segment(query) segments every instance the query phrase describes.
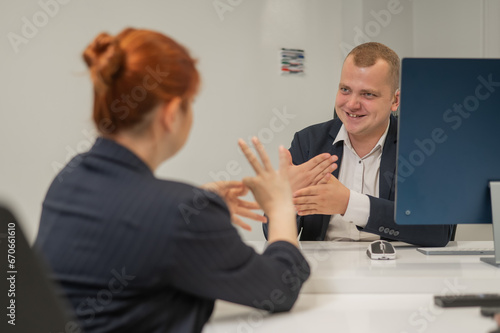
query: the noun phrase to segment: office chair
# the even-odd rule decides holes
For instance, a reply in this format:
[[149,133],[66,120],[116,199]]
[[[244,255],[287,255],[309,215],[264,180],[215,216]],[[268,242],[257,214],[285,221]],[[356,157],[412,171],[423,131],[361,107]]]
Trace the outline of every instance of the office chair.
[[48,279],[48,270],[39,256],[29,245],[21,227],[11,210],[0,203],[0,266],[4,277],[0,279],[1,301],[1,308],[7,312],[7,317],[4,313],[0,325],[0,332],[13,332],[28,333],[37,332],[58,333],[62,332],[81,333],[82,331],[73,317],[70,308],[57,292],[57,286]]

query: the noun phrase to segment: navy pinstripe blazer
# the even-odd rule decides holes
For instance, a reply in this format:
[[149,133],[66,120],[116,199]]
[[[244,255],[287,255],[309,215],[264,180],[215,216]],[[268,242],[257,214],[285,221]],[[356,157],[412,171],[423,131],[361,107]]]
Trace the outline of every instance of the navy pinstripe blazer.
[[[451,238],[452,226],[448,225],[428,225],[416,226],[396,224],[394,220],[394,211],[397,147],[397,119],[391,115],[388,133],[385,141],[381,159],[379,185],[379,197],[369,196],[370,206],[370,214],[367,225],[363,229],[358,227],[360,230],[378,235],[383,239],[403,241],[409,243],[422,246],[445,246]],[[317,155],[326,152],[338,156],[338,167],[332,174],[338,178],[339,171],[342,166],[343,142],[333,143],[342,125],[339,117],[335,119],[308,127],[296,133],[292,142],[290,150],[294,165],[302,164]],[[302,229],[301,240],[316,240],[320,241],[325,239],[331,215],[311,215],[297,218],[300,233]],[[267,238],[267,225],[263,225],[264,232]]]
[[289,310],[295,302],[302,284],[309,275],[309,266],[297,248],[288,242],[274,242],[260,255],[243,243],[236,230],[231,224],[229,212],[223,200],[214,194],[186,184],[157,179],[146,165],[129,150],[111,140],[99,138],[89,152],[75,157],[52,182],[44,201],[39,231],[35,246],[43,253],[53,271],[53,278],[58,281],[70,301],[85,332],[199,332],[211,315],[215,299],[221,299],[274,312]]

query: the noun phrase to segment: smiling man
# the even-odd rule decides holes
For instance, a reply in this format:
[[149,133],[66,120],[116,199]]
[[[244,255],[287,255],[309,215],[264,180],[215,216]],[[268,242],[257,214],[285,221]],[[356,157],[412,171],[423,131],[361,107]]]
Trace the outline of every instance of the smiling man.
[[[404,226],[395,224],[394,217],[397,129],[397,119],[390,114],[398,109],[400,100],[399,83],[400,60],[395,52],[383,44],[370,42],[358,46],[351,51],[344,61],[335,103],[338,118],[311,126],[295,134],[290,150],[291,156],[290,167],[298,225],[302,240],[325,240],[368,241],[379,239],[398,240],[422,246],[445,246],[451,238],[451,226]],[[327,153],[338,157],[337,163],[338,167],[315,184],[308,186],[300,186],[305,173],[297,172],[307,162],[316,157]],[[264,232],[267,237],[267,225],[264,225]]]

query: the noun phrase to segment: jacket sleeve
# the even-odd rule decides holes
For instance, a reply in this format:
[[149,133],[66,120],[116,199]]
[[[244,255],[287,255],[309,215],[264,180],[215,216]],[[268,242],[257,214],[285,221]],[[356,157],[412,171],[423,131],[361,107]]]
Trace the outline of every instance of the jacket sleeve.
[[420,246],[433,247],[437,247],[446,246],[451,237],[452,229],[452,225],[399,225],[394,222],[394,201],[369,196],[370,204],[370,216],[367,225],[362,229],[358,229],[375,234],[386,239],[401,241]]
[[[172,285],[181,290],[202,297],[212,299],[220,299],[273,312],[287,311],[291,309],[297,298],[303,282],[309,277],[310,270],[307,262],[298,249],[293,245],[284,241],[275,242],[269,245],[261,255],[256,253],[252,248],[243,243],[235,228],[231,225],[229,211],[221,198],[212,196],[204,207],[191,214],[178,214],[178,222],[171,240],[172,244],[170,253],[168,253],[167,278]],[[189,207],[190,202],[184,202],[182,207]]]

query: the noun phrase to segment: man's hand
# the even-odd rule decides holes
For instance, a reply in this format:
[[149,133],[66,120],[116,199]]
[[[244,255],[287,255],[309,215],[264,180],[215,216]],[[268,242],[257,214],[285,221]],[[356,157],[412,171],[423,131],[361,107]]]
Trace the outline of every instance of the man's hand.
[[315,185],[296,191],[293,196],[294,197],[293,202],[299,216],[318,214],[330,215],[335,214],[344,214],[348,205],[350,194],[350,190],[341,183],[337,178],[330,174],[328,174],[320,180],[318,185]]
[[200,188],[216,193],[224,199],[230,211],[232,223],[236,224],[246,230],[251,231],[251,226],[241,220],[238,216],[250,218],[250,219],[261,222],[267,222],[266,217],[253,212],[251,210],[261,209],[258,203],[243,200],[238,197],[245,196],[249,190],[241,181],[220,181],[205,184]]
[[337,156],[326,153],[320,154],[314,157],[308,161],[299,165],[294,165],[292,161],[292,157],[289,151],[287,150],[288,173],[293,193],[294,192],[313,185],[317,185],[325,176],[332,173],[337,167],[336,161],[339,160]]

